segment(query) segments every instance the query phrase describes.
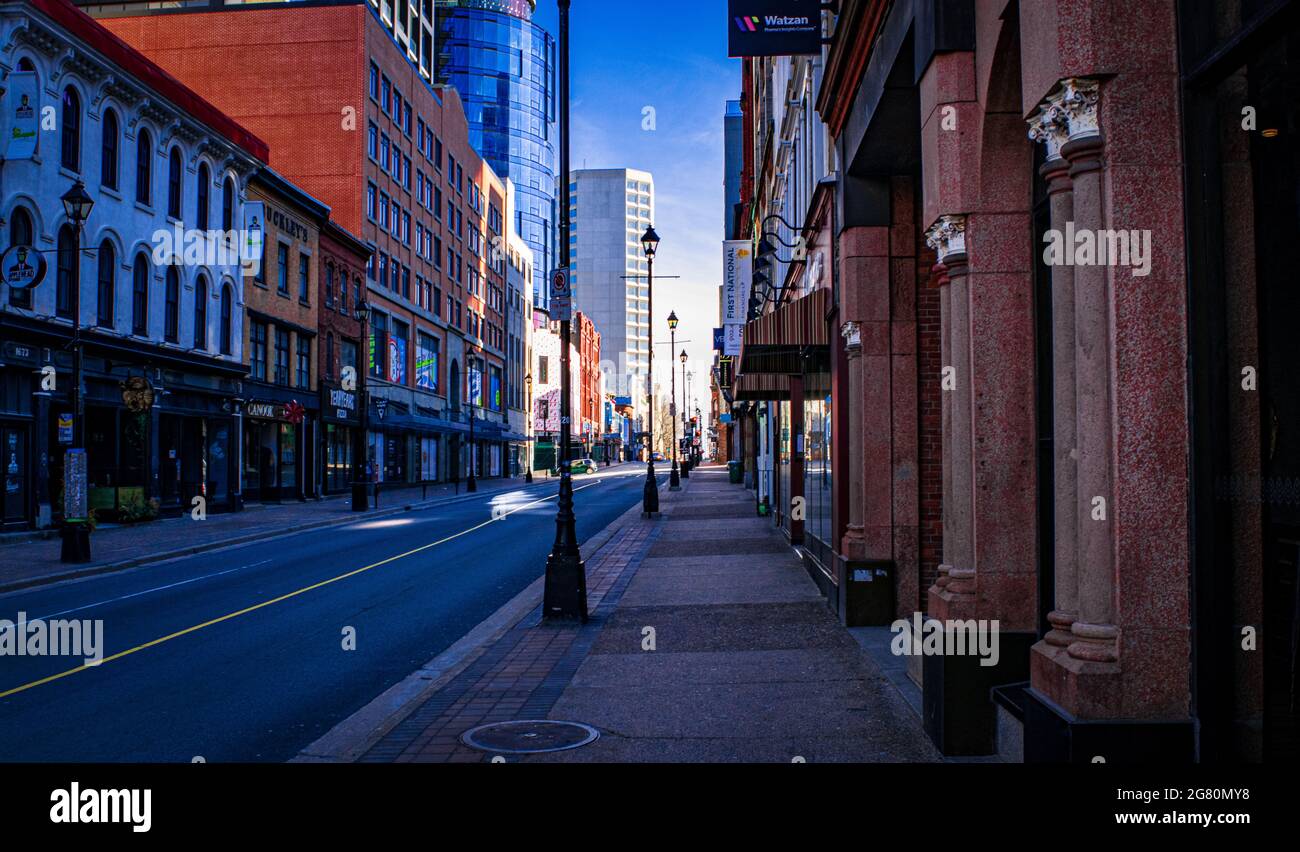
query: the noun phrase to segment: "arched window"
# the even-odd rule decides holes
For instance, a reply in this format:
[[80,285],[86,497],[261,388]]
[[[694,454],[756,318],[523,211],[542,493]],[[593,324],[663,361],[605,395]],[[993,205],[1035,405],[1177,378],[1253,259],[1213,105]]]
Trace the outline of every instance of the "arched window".
[[[22,245],[31,246],[34,242],[34,228],[30,214],[23,207],[16,207],[10,218],[9,246]],[[16,289],[12,287],[9,292],[9,303],[15,307],[28,308],[32,307],[32,287]],[[35,264],[37,259],[33,258],[30,262]]]
[[114,328],[115,312],[115,275],[116,259],[113,244],[105,239],[98,249],[98,294],[97,325],[106,328]]
[[116,190],[119,182],[118,154],[119,146],[119,124],[117,114],[113,109],[109,108],[104,111],[102,122],[101,181],[102,186]]
[[234,214],[235,192],[234,182],[231,178],[227,178],[223,183],[222,196],[222,229],[228,232],[234,230]]
[[148,289],[150,273],[149,262],[146,254],[142,252],[136,256],[133,268],[132,285],[132,333],[141,336],[148,336]]
[[151,133],[146,129],[142,128],[139,132],[137,138],[136,183],[136,201],[142,204],[151,206],[152,144]]
[[80,172],[80,153],[81,107],[79,96],[73,86],[67,86],[63,92],[62,111],[61,166],[75,172]]
[[339,312],[346,315],[348,311],[348,298],[349,276],[348,270],[344,269],[340,269],[339,274]]
[[331,263],[326,263],[325,287],[324,298],[325,307],[330,308],[334,308],[335,266]]
[[207,349],[207,307],[209,291],[207,279],[204,275],[200,274],[197,279],[195,291],[194,328],[194,348],[202,351]]
[[201,163],[198,170],[197,191],[197,228],[206,231],[209,227],[209,192],[211,181],[211,173],[206,163]]
[[222,290],[220,312],[220,350],[223,355],[233,355],[233,292],[231,286],[225,285]]
[[179,315],[180,283],[179,272],[176,266],[172,265],[168,267],[165,279],[165,327],[164,332],[166,341],[174,343],[179,342]]
[[79,267],[76,246],[76,237],[73,226],[66,224],[58,231],[57,246],[56,314],[60,317],[72,319],[72,294],[79,278]]
[[168,201],[167,214],[173,218],[180,219],[182,215],[181,207],[182,201],[182,177],[183,167],[180,149],[173,147],[169,156],[168,191]]

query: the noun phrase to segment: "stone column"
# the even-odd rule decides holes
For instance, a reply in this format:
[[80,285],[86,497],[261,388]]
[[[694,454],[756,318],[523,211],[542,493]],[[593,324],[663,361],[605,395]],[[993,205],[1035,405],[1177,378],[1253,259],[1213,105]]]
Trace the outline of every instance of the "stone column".
[[944,420],[944,476],[945,480],[944,555],[948,581],[931,602],[937,618],[961,617],[972,613],[976,598],[973,534],[972,370],[970,340],[970,318],[966,244],[966,217],[962,215],[943,215],[927,230],[927,244],[937,252],[939,261],[948,272],[947,296],[943,304],[945,337],[945,370],[953,379],[945,382],[946,416]]
[[[861,428],[853,428],[848,432],[849,448],[848,473],[849,477],[848,522],[840,549],[843,557],[850,561],[859,561],[865,558],[866,546],[863,523],[863,436]],[[861,325],[855,321],[847,321],[840,327],[847,359],[848,387],[847,401],[837,404],[847,404],[849,421],[853,425],[862,424],[862,364]]]
[[[1051,267],[1051,296],[1053,359],[1054,532],[1054,606],[1047,616],[1051,628],[1044,638],[1048,644],[1061,648],[1068,646],[1073,638],[1071,629],[1078,612],[1078,492],[1076,434],[1075,315],[1075,291],[1074,266],[1055,262]],[[1073,197],[1068,164],[1061,154],[1061,148],[1068,140],[1068,122],[1062,101],[1064,92],[1058,89],[1029,120],[1031,139],[1046,144],[1046,159],[1040,171],[1048,184],[1051,230],[1063,235],[1074,216]]]
[[[1079,660],[1106,663],[1118,660],[1118,633],[1113,614],[1114,578],[1113,501],[1111,379],[1110,291],[1111,267],[1096,263],[1074,267],[1075,366],[1078,497],[1078,616],[1071,626],[1072,642],[1068,647],[1069,656]],[[1093,79],[1070,79],[1063,82],[1060,100],[1068,122],[1068,140],[1061,149],[1073,184],[1074,233],[1090,231],[1096,239],[1106,223],[1103,194],[1102,158],[1103,144],[1098,123],[1099,84]]]
[[952,517],[952,460],[951,447],[952,427],[951,416],[952,412],[951,391],[944,389],[948,380],[947,369],[951,364],[951,312],[949,280],[946,267],[941,263],[936,263],[933,269],[935,279],[940,292],[940,321],[941,367],[943,374],[940,378],[941,421],[942,543],[942,562],[937,566],[938,574],[935,585],[936,591],[947,587],[951,568],[952,548],[952,529],[949,522]]

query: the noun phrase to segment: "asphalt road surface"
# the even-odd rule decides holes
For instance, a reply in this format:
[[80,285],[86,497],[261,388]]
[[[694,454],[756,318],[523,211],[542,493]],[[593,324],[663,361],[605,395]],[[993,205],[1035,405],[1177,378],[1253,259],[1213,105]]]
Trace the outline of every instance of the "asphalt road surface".
[[[98,761],[211,762],[287,760],[352,713],[440,653],[542,574],[554,536],[557,479],[437,507],[257,542],[67,584],[0,595],[0,619],[102,619],[104,660],[86,667],[79,656],[0,656],[0,761]],[[579,541],[593,536],[641,499],[645,468],[627,464],[574,479]],[[354,631],[356,650],[344,650],[348,627]]]

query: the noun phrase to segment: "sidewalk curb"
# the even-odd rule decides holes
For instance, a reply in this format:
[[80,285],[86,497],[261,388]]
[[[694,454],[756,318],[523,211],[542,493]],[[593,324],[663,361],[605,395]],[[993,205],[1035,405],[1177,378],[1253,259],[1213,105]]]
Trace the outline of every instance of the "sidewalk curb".
[[[538,578],[446,650],[381,694],[302,750],[289,763],[350,763],[360,757],[407,717],[431,695],[444,687],[488,650],[492,644],[541,605],[545,575]],[[639,519],[642,505],[638,502],[604,528],[580,544],[585,561],[594,558],[629,520]]]
[[221,540],[164,551],[111,563],[95,565],[80,569],[0,584],[0,595],[121,571],[156,563],[310,530],[338,526],[461,502],[494,493],[537,487],[539,483],[535,482],[531,485],[521,482],[518,489],[506,488],[462,494],[451,497],[353,513],[341,517],[309,522]]

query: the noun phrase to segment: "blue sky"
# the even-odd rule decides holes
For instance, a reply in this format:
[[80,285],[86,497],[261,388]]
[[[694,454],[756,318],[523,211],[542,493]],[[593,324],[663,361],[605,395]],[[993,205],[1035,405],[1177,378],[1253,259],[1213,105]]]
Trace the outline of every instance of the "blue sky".
[[[680,374],[680,362],[669,356],[667,316],[674,309],[680,319],[678,349],[688,350],[695,377],[691,387],[697,404],[706,411],[707,370],[712,358],[712,329],[717,323],[717,288],[721,281],[721,250],[723,211],[723,116],[726,100],[740,98],[740,61],[727,58],[726,0],[656,0],[652,2],[574,0],[570,12],[572,168],[639,168],[654,174],[656,195],[656,230],[662,241],[655,265],[656,273],[682,276],[676,280],[656,280],[654,296],[655,375],[667,387],[666,368],[670,362]],[[554,0],[539,0],[535,20],[558,37],[558,14]],[[642,130],[643,108],[655,109],[655,130]]]

